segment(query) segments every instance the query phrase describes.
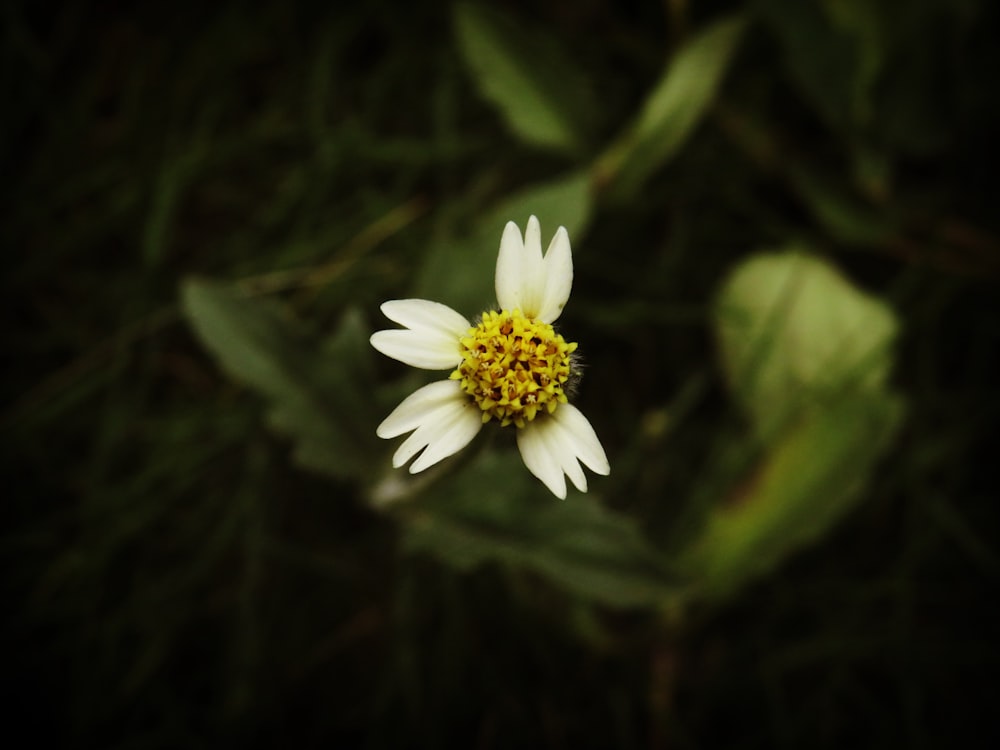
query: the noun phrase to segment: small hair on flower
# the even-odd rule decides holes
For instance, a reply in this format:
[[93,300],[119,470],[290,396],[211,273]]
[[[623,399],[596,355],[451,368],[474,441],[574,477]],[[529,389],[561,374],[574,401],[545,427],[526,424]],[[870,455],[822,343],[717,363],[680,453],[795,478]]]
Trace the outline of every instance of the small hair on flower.
[[404,328],[377,331],[370,338],[373,347],[385,355],[420,369],[452,370],[448,378],[420,388],[399,404],[377,428],[377,436],[387,439],[410,433],[392,456],[396,469],[414,459],[408,471],[418,473],[469,445],[484,424],[495,420],[503,427],[514,425],[519,451],[528,470],[559,498],[567,497],[566,475],[581,493],[588,489],[581,463],[602,476],[611,473],[607,457],[593,427],[580,410],[568,402],[568,393],[581,375],[576,343],[569,343],[552,327],[568,301],[574,275],[569,234],[560,226],[543,256],[539,221],[531,215],[523,237],[515,222],[508,222],[501,239],[495,274],[495,288],[500,310],[484,312],[474,325],[447,305],[420,299],[392,300],[380,306],[386,317]]

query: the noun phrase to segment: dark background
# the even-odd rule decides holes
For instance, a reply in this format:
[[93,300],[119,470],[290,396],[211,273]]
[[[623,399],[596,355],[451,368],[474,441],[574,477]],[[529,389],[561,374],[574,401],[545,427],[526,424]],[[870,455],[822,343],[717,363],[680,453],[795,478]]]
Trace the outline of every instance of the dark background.
[[[1000,336],[997,162],[999,44],[996,6],[990,1],[502,3],[507,17],[558,42],[599,96],[581,152],[567,157],[521,141],[480,93],[455,41],[452,6],[427,0],[409,3],[4,3],[2,13],[3,477],[3,704],[8,736],[94,747],[342,746],[349,747],[981,747],[996,739],[998,591],[996,444]],[[823,540],[723,601],[694,606],[679,625],[662,608],[597,605],[518,565],[490,563],[466,571],[405,547],[397,520],[369,507],[363,481],[298,468],[288,439],[271,431],[260,397],[227,377],[191,331],[178,304],[181,281],[194,275],[241,281],[317,332],[332,331],[348,309],[359,310],[370,331],[382,326],[378,303],[411,293],[412,274],[442,239],[461,235],[488,206],[523,187],[591,162],[633,117],[670,56],[697,31],[734,10],[747,13],[748,29],[712,111],[675,158],[627,200],[597,199],[585,240],[574,238],[577,279],[564,323],[581,341],[591,369],[581,397],[612,459],[613,475],[593,482],[604,504],[634,519],[652,541],[668,537],[682,499],[697,490],[712,439],[740,429],[716,366],[706,310],[725,273],[755,249],[805,241],[894,308],[902,323],[892,384],[907,400],[906,419],[851,514]],[[683,423],[662,440],[638,441],[649,407],[670,404],[688,392]],[[400,397],[402,369],[369,353],[374,380]],[[371,423],[359,450],[382,457]]]

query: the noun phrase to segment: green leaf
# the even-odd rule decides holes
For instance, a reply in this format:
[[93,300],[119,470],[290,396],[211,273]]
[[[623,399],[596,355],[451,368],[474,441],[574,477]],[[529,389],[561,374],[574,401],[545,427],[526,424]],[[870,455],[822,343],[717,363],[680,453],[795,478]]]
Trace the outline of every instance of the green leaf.
[[745,24],[743,17],[735,16],[716,22],[688,42],[671,60],[647,99],[637,119],[597,162],[595,169],[598,181],[619,198],[626,198],[636,193],[648,177],[679,152],[712,104],[740,41]]
[[715,303],[715,327],[723,367],[731,393],[752,420],[758,436],[766,440],[798,412],[846,392],[875,391],[884,385],[892,363],[892,347],[898,328],[896,317],[884,303],[856,288],[831,266],[814,256],[794,250],[756,255],[741,264],[726,281]]
[[807,414],[773,443],[758,469],[734,491],[726,504],[712,512],[700,535],[679,558],[678,571],[690,577],[694,594],[714,599],[729,595],[746,583],[771,571],[791,553],[819,539],[860,500],[871,470],[894,436],[904,410],[900,398],[881,393],[845,396],[828,408]]
[[528,28],[493,7],[459,2],[454,11],[455,28],[460,49],[481,94],[498,108],[510,129],[527,143],[561,152],[579,152],[584,142],[581,131],[592,127],[598,111],[591,88],[577,66],[561,52],[557,39],[540,34],[537,30]]
[[523,232],[529,215],[536,215],[541,223],[543,250],[560,225],[566,228],[572,242],[580,240],[585,232],[591,211],[590,185],[587,173],[577,172],[543,184],[529,186],[510,196],[492,208],[476,223],[469,237],[441,242],[427,254],[417,279],[415,292],[417,296],[442,302],[472,317],[495,304],[494,277],[496,260],[503,229],[508,221],[515,221]]
[[895,228],[894,223],[883,208],[874,206],[859,199],[845,186],[838,186],[834,180],[824,177],[816,170],[802,163],[792,163],[787,166],[787,175],[806,207],[831,237],[842,243],[861,246],[878,245],[888,240]]
[[858,45],[847,29],[838,27],[826,10],[828,4],[815,2],[802,3],[798,0],[757,0],[758,15],[775,35],[784,49],[785,67],[789,76],[802,94],[830,125],[838,129],[847,129],[866,108],[863,96],[866,92],[863,74]]
[[735,485],[725,503],[711,511],[702,530],[679,557],[679,570],[691,577],[693,594],[714,598],[728,595],[749,581],[770,571],[792,552],[822,537],[861,497],[871,470],[898,429],[903,410],[902,399],[887,391],[886,383],[893,361],[892,347],[898,326],[895,315],[886,305],[855,287],[827,263],[802,251],[763,253],[744,261],[727,280],[715,304],[715,324],[723,366],[732,395],[749,415],[759,443],[765,447],[761,462]]
[[267,398],[269,422],[277,431],[295,440],[294,455],[299,465],[338,477],[364,476],[372,452],[363,450],[366,441],[374,441],[374,404],[369,390],[372,377],[366,327],[358,314],[348,312],[336,334],[325,342],[310,335],[279,306],[269,301],[248,298],[233,285],[201,280],[188,280],[182,287],[182,308],[202,344],[214,355],[222,369],[234,380],[251,388]]
[[[310,379],[314,386],[309,411],[301,411],[307,403],[304,399],[275,404],[269,416],[272,425],[279,431],[295,438],[294,459],[303,468],[340,477],[368,478],[371,457],[378,452],[370,448],[375,443],[374,430],[379,418],[377,408],[382,402],[373,394],[374,371],[372,367],[372,352],[369,342],[370,330],[359,311],[348,310],[334,335],[318,343],[313,372]],[[313,410],[325,407],[322,419]]]
[[970,80],[951,67],[953,61],[927,55],[926,50],[938,47],[943,39],[962,39],[967,29],[978,21],[976,3],[949,3],[938,0],[909,0],[902,15],[900,6],[866,0],[825,0],[805,3],[798,0],[755,0],[756,15],[782,48],[785,73],[802,97],[831,128],[852,140],[878,144],[887,151],[926,156],[947,146],[950,125],[963,81]]
[[553,583],[587,600],[618,607],[646,606],[661,603],[674,594],[673,584],[631,519],[603,508],[592,496],[575,494],[565,501],[556,500],[528,473],[515,452],[487,452],[437,488],[436,495],[415,508],[408,517],[404,543],[410,552],[423,551],[458,569],[467,570],[491,561],[533,570]]

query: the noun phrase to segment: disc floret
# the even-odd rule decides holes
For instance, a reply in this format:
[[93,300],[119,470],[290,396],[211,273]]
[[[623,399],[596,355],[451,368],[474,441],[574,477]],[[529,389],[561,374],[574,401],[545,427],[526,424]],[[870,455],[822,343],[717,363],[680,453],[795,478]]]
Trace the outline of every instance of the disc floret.
[[540,414],[553,413],[560,404],[567,403],[566,388],[574,375],[572,354],[577,348],[577,343],[569,343],[548,323],[527,317],[517,309],[486,312],[460,341],[461,363],[449,378],[460,381],[461,389],[479,405],[484,423],[496,418],[504,427],[512,423],[521,428]]

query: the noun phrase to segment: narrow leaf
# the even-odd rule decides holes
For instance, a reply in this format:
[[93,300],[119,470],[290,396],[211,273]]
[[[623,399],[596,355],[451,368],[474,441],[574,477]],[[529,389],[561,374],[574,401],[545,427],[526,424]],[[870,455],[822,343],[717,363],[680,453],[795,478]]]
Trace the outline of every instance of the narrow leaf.
[[741,16],[719,20],[690,41],[673,57],[646,101],[637,119],[597,162],[595,169],[598,180],[616,196],[623,198],[633,195],[649,176],[679,152],[712,104],[740,41],[745,23]]
[[758,469],[734,491],[726,504],[711,513],[703,530],[679,560],[678,571],[691,577],[694,594],[714,599],[733,593],[746,583],[769,572],[793,552],[821,538],[861,498],[872,468],[888,445],[897,428],[903,412],[901,399],[887,394],[877,393],[858,396],[847,396],[823,410],[807,414],[772,444]]
[[295,441],[295,459],[303,466],[339,477],[362,476],[365,469],[364,437],[373,440],[374,406],[365,386],[372,381],[368,369],[371,358],[362,321],[356,314],[347,314],[335,336],[324,342],[308,333],[273,302],[248,298],[232,285],[192,279],[182,286],[182,307],[197,336],[229,376],[267,398],[270,425]]
[[460,49],[481,94],[498,108],[510,129],[527,143],[561,152],[577,152],[582,144],[581,131],[591,128],[597,111],[589,84],[572,62],[560,51],[557,39],[543,35],[536,29],[528,28],[496,9],[483,5],[461,3],[455,6],[455,28]]

